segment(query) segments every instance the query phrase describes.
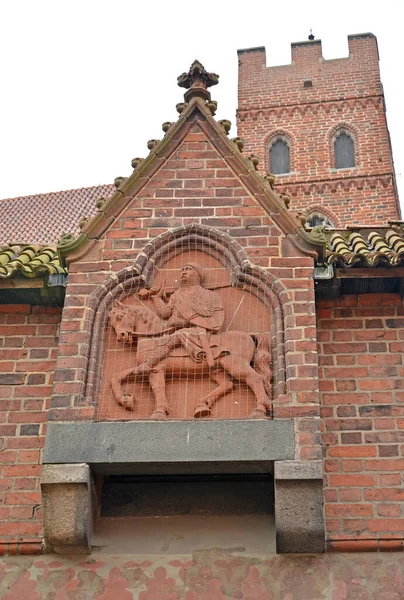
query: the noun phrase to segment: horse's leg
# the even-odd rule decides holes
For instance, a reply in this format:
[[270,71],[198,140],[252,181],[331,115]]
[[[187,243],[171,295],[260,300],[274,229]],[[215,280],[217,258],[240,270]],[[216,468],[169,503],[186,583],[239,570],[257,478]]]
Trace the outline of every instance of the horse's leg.
[[166,387],[165,383],[166,367],[165,363],[163,362],[150,372],[149,381],[151,387],[154,395],[156,404],[155,409],[151,417],[153,420],[158,420],[166,419],[170,414],[170,407],[166,397]]
[[257,373],[245,359],[236,361],[230,357],[225,357],[221,359],[221,363],[228,373],[234,378],[246,384],[254,393],[256,400],[256,409],[248,416],[251,418],[261,418],[266,417],[271,408],[271,404],[264,387],[262,376]]
[[211,392],[201,399],[199,404],[194,408],[194,418],[208,417],[210,415],[211,409],[218,399],[233,390],[233,383],[227,372],[222,370],[214,370],[209,372],[210,378],[219,385]]
[[135,369],[133,368],[121,372],[113,376],[111,380],[111,386],[113,395],[116,401],[125,408],[129,410],[134,410],[134,397],[130,395],[123,393],[122,386],[122,382],[129,378],[130,376],[134,374]]
[[256,409],[248,416],[251,418],[262,418],[267,416],[271,409],[271,404],[265,389],[262,376],[258,373],[249,365],[249,370],[246,377],[245,381],[246,383],[254,393],[256,398]]

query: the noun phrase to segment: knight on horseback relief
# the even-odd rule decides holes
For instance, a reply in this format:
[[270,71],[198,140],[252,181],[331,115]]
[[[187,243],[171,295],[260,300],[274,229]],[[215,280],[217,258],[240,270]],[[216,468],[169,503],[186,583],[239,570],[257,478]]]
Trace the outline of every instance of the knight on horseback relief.
[[155,419],[165,419],[171,415],[170,405],[166,396],[166,377],[169,373],[174,378],[191,378],[207,376],[218,386],[199,400],[193,411],[194,418],[209,417],[213,406],[221,398],[233,390],[235,382],[245,383],[255,395],[256,407],[249,417],[262,418],[270,415],[270,349],[267,336],[223,329],[225,310],[221,297],[217,292],[204,286],[204,274],[202,266],[193,262],[186,262],[181,269],[178,288],[174,290],[164,287],[140,290],[136,296],[141,300],[152,299],[154,311],[141,303],[137,306],[128,306],[116,300],[109,314],[110,322],[115,331],[118,342],[126,344],[137,344],[137,364],[131,368],[114,375],[111,381],[113,396],[119,404],[130,410],[135,409],[135,398],[123,391],[122,385],[130,379],[137,381],[148,380],[155,399],[155,408],[151,417]]

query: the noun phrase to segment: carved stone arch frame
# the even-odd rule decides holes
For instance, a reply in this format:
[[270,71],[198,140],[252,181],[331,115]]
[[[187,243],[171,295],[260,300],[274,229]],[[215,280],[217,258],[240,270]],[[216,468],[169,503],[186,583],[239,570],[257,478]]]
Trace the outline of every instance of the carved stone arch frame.
[[272,393],[272,400],[275,404],[278,397],[287,393],[285,345],[285,322],[293,309],[293,305],[284,284],[270,273],[251,263],[246,252],[237,241],[226,234],[210,227],[197,224],[193,224],[164,233],[145,245],[132,266],[125,268],[106,279],[90,296],[85,320],[87,326],[86,330],[87,364],[87,376],[79,402],[82,405],[97,407],[102,369],[104,342],[109,311],[114,300],[123,298],[139,289],[150,286],[156,269],[183,249],[200,250],[219,260],[229,270],[231,286],[245,289],[259,298],[271,312],[271,343],[273,372]]
[[319,213],[329,218],[333,224],[333,228],[342,228],[341,222],[339,218],[332,210],[325,206],[321,204],[312,204],[307,207],[304,212],[308,219],[311,215]]
[[355,160],[355,166],[350,168],[358,168],[360,164],[359,138],[359,131],[357,127],[351,123],[344,122],[340,122],[329,129],[326,135],[326,138],[329,150],[330,166],[331,169],[336,169],[335,162],[334,143],[338,133],[341,131],[345,131],[349,133],[352,137],[354,142]]
[[287,176],[294,172],[295,159],[296,145],[296,140],[294,135],[290,132],[282,128],[278,128],[273,130],[266,134],[263,140],[264,147],[265,167],[266,171],[270,171],[270,166],[269,153],[271,142],[274,138],[278,138],[280,137],[285,138],[288,143],[289,148],[290,160],[290,169],[289,173],[285,174],[278,174],[279,177]]

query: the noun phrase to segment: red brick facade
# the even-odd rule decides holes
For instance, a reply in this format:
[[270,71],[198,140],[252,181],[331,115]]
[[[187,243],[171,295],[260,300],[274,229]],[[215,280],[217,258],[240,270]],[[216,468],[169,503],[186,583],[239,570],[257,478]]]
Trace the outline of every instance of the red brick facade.
[[[246,151],[256,154],[260,159],[260,171],[269,171],[269,145],[274,136],[281,135],[288,140],[291,158],[290,174],[277,178],[276,189],[291,194],[294,209],[309,212],[316,206],[325,206],[334,226],[385,224],[388,219],[398,219],[400,214],[394,176],[389,135],[386,122],[385,103],[379,74],[377,40],[372,34],[349,36],[349,58],[323,60],[320,40],[292,44],[292,65],[266,67],[265,47],[239,51],[239,77],[237,121],[238,135],[246,140]],[[348,169],[335,169],[332,139],[339,127],[351,132],[355,142],[356,166]]]
[[44,444],[57,350],[57,337],[61,315],[60,308],[12,304],[0,305],[0,329],[3,343],[0,349],[1,463],[0,553],[34,553],[42,551],[41,493],[40,489],[41,453]]
[[[198,97],[189,102],[162,141],[108,199],[100,199],[96,216],[83,224],[79,237],[58,247],[69,273],[63,312],[58,308],[11,304],[0,304],[0,328],[5,342],[0,349],[1,457],[0,551],[4,553],[33,553],[42,551],[41,495],[40,490],[41,456],[47,423],[125,419],[125,410],[112,417],[99,409],[106,335],[112,334],[107,315],[114,301],[153,283],[153,277],[167,263],[168,249],[204,252],[218,259],[269,308],[273,357],[272,418],[294,421],[295,462],[324,461],[324,494],[327,550],[380,550],[403,549],[404,535],[402,476],[404,469],[404,307],[400,294],[355,294],[332,297],[333,281],[329,279],[329,298],[316,298],[315,266],[325,267],[316,253],[319,246],[277,195],[281,190],[292,194],[292,209],[321,211],[339,226],[358,223],[376,226],[399,216],[391,154],[378,67],[376,38],[369,34],[350,37],[350,58],[324,62],[319,41],[292,46],[292,65],[266,68],[264,49],[240,51],[238,134],[246,140],[245,156],[252,152],[261,158],[259,172],[268,171],[268,143],[278,133],[290,141],[291,174],[278,180],[274,191],[230,141],[223,126],[216,123],[207,104]],[[334,169],[332,139],[339,125],[354,135],[357,166],[352,169]],[[361,278],[377,277],[375,266]]]
[[334,300],[320,300],[317,304],[319,360],[325,479],[325,511],[327,535],[331,548],[346,549],[348,540],[361,540],[357,547],[371,550],[377,547],[381,549],[402,548],[404,533],[403,499],[404,445],[404,404],[403,355],[404,313],[402,297],[392,294],[362,294],[342,297]]
[[[167,159],[150,181],[143,177],[139,191],[127,190],[120,204],[126,206],[103,236],[83,258],[70,263],[69,280],[59,342],[60,351],[56,369],[50,419],[60,421],[76,418],[91,418],[96,414],[88,400],[90,391],[86,365],[91,361],[88,351],[95,340],[101,339],[112,297],[120,298],[124,281],[133,277],[131,269],[140,251],[145,252],[146,245],[154,244],[157,237],[169,233],[172,227],[205,226],[209,238],[209,227],[234,239],[237,253],[243,248],[252,263],[268,267],[269,285],[279,305],[274,308],[273,327],[278,327],[278,334],[284,338],[276,367],[273,414],[275,418],[296,418],[298,434],[298,456],[303,459],[320,458],[317,363],[312,259],[301,254],[296,248],[290,247],[287,256],[283,256],[281,231],[258,204],[257,199],[242,186],[240,180],[218,152],[215,144],[208,141],[207,133],[191,120],[188,125],[189,131],[180,144],[170,148]],[[101,373],[93,367],[95,375],[92,385],[99,386]],[[185,248],[193,246],[185,234]]]

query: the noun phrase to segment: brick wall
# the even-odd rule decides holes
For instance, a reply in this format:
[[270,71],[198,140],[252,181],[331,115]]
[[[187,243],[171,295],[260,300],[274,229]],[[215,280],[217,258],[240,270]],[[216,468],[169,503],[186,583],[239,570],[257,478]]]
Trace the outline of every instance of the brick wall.
[[[386,121],[384,99],[380,79],[376,38],[370,34],[362,36],[349,36],[349,58],[329,60],[322,59],[321,41],[292,44],[292,65],[266,68],[265,48],[239,51],[239,86],[237,119],[238,135],[246,140],[246,151],[256,153],[260,159],[260,170],[269,171],[269,141],[279,132],[289,138],[291,157],[291,174],[277,179],[277,189],[292,195],[292,208],[306,210],[313,206],[324,206],[333,212],[335,225],[385,223],[387,219],[397,219],[400,214],[395,186],[389,135]],[[356,142],[356,166],[351,169],[334,169],[332,138],[339,125],[349,128]],[[312,81],[312,87],[303,87],[306,80]]]
[[283,287],[283,331],[279,331],[280,340],[284,335],[286,363],[286,393],[277,391],[274,406],[274,418],[296,418],[297,444],[297,457],[304,459],[320,458],[317,365],[312,257],[301,256],[296,248],[289,247],[287,255],[283,256],[281,233],[216,150],[198,124],[190,124],[190,131],[153,177],[132,197],[130,189],[120,203],[127,205],[99,241],[84,255],[70,265],[69,279],[61,329],[60,348],[50,415],[50,419],[60,421],[78,418],[93,419],[95,412],[92,404],[88,402],[85,374],[86,354],[95,337],[101,338],[107,319],[99,315],[103,328],[97,334],[90,330],[89,317],[93,310],[100,312],[94,303],[86,314],[91,294],[103,289],[103,281],[107,281],[105,289],[111,290],[114,284],[111,274],[131,266],[146,244],[172,228],[193,224],[201,224],[229,234],[245,249],[252,262],[270,270],[271,276],[280,280],[278,286]]
[[343,550],[352,547],[359,549],[387,549],[402,548],[404,534],[403,491],[404,457],[404,370],[403,360],[404,340],[404,303],[400,296],[392,294],[346,296],[333,300],[319,300],[318,305],[318,338],[320,373],[321,407],[325,461],[325,505],[326,525],[329,547]]
[[57,334],[61,313],[59,308],[23,305],[0,305],[0,456],[1,463],[0,488],[0,553],[16,553],[22,552],[33,553],[41,551],[42,532],[40,479],[41,465],[41,453],[44,443],[46,426],[56,354]]

